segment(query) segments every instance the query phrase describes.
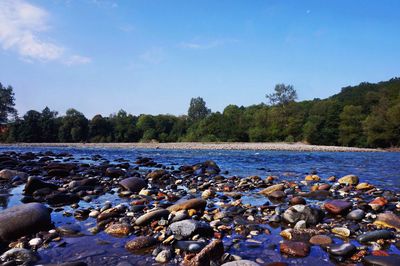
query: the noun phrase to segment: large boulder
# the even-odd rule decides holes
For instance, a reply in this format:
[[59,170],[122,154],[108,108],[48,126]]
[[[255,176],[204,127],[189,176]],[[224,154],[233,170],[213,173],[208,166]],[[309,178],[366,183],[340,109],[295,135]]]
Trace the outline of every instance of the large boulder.
[[51,220],[50,213],[47,207],[39,203],[28,203],[26,204],[20,205],[4,210],[0,212],[0,240],[5,241],[10,241],[18,238],[25,235],[35,233],[39,231],[48,229],[51,225]]

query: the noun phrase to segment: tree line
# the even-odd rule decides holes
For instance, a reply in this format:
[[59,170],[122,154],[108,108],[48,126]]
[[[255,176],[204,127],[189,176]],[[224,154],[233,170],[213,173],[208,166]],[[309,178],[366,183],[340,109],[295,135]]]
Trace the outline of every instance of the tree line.
[[178,116],[170,115],[149,115],[143,114],[136,116],[121,110],[107,117],[96,115],[89,120],[82,113],[74,109],[67,110],[66,114],[61,116],[47,107],[40,111],[30,110],[20,118],[14,108],[15,98],[12,86],[4,87],[0,82],[0,121],[3,129],[0,134],[0,140],[4,142],[145,142],[153,141],[164,142],[198,141],[207,142],[276,142],[280,141],[293,142],[298,141],[321,145],[335,145],[365,147],[400,147],[400,78],[394,78],[390,80],[377,83],[362,83],[356,86],[342,88],[341,92],[326,99],[317,99],[297,102],[297,94],[292,85],[279,84],[275,86],[274,93],[266,95],[267,102],[249,106],[228,105],[222,112],[212,112],[201,97],[191,99],[187,115]]

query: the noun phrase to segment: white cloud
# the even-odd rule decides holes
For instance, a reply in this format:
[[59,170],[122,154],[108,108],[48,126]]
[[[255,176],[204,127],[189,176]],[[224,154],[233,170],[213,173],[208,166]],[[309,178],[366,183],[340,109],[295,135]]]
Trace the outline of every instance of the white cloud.
[[75,65],[87,64],[91,62],[92,61],[91,58],[77,55],[72,55],[74,56],[71,56],[64,61],[65,64],[70,66]]
[[[50,29],[48,22],[49,14],[43,9],[33,5],[23,0],[0,0],[0,45],[2,49],[15,51],[26,61],[32,61],[36,60],[43,61],[59,61],[64,63],[70,60],[73,56],[70,58],[66,55],[65,48],[58,44],[43,37],[43,33]],[[82,60],[83,56],[81,60],[73,59],[75,62],[87,63],[89,60]]]

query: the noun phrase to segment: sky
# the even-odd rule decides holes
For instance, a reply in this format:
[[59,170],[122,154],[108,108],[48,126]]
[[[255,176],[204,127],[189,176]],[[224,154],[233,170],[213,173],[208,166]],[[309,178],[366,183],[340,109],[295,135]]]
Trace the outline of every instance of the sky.
[[30,109],[41,110],[46,106],[63,114],[69,108],[75,108],[90,118],[97,114],[108,115],[122,109],[133,114],[186,114],[191,97],[203,97],[211,111],[221,111],[229,104],[246,106],[266,102],[265,94],[273,92],[274,85],[278,83],[292,84],[297,91],[300,100],[324,98],[339,92],[342,87],[358,84],[363,81],[376,82],[400,76],[400,0],[303,0],[226,1],[156,0],[130,1],[94,0],[0,0],[0,82],[4,85],[12,85],[16,96],[16,106],[21,116]]

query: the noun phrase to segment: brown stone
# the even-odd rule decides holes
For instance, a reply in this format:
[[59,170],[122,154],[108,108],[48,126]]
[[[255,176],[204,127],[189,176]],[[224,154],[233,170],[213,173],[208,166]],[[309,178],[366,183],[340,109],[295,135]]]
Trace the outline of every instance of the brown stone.
[[296,242],[290,241],[286,241],[280,244],[280,252],[287,255],[294,257],[305,257],[309,255],[310,249],[309,245],[303,242]]
[[305,181],[319,181],[322,179],[317,175],[308,175],[305,177]]
[[153,246],[157,244],[157,240],[154,237],[150,236],[140,236],[126,243],[125,248],[130,251],[135,251],[139,250]]
[[198,253],[198,254],[188,261],[185,262],[184,265],[189,266],[209,266],[211,261],[215,261],[218,262],[224,253],[224,248],[223,244],[221,240],[214,240],[211,242]]
[[397,215],[392,212],[383,212],[385,213],[378,214],[377,218],[374,222],[375,225],[383,227],[392,228],[396,229],[396,231],[400,231],[400,219]]
[[332,242],[332,240],[329,236],[325,235],[314,235],[316,236],[311,237],[309,242],[313,245],[317,245],[326,246],[331,244]]
[[294,196],[291,200],[290,198],[290,205],[296,205],[300,204],[304,205],[306,204],[306,200],[303,197],[297,196],[295,198]]
[[347,175],[343,177],[338,180],[338,181],[340,184],[353,185],[357,185],[359,182],[359,178],[357,176],[353,175]]
[[114,236],[120,237],[129,235],[131,229],[129,225],[125,224],[118,223],[114,223],[114,224],[109,225],[105,230],[106,233],[111,235]]
[[388,202],[384,197],[377,197],[368,204],[372,209],[376,211],[379,210],[385,206]]
[[352,205],[352,203],[347,201],[341,200],[333,200],[326,202],[324,205],[324,207],[328,212],[336,215],[345,213],[346,212],[351,209]]
[[286,194],[282,191],[278,190],[280,191],[275,191],[269,194],[268,196],[269,198],[278,200],[282,199],[286,197]]
[[275,184],[277,185],[273,185],[266,188],[259,192],[261,194],[267,196],[269,196],[272,192],[277,191],[283,191],[284,187],[284,184]]
[[201,211],[201,212],[204,211],[205,207],[206,207],[207,201],[200,198],[193,198],[195,199],[191,199],[181,202],[177,203],[167,208],[170,212],[182,210],[186,210],[193,209]]

